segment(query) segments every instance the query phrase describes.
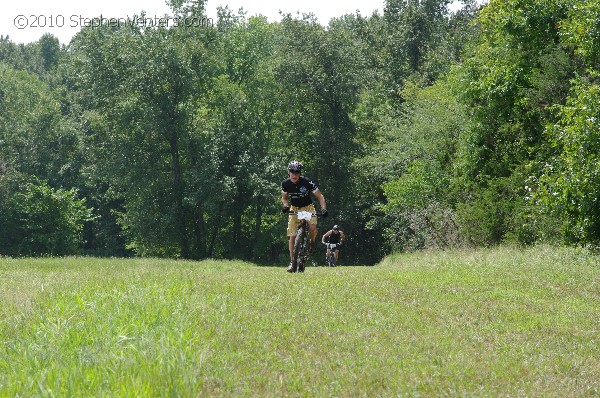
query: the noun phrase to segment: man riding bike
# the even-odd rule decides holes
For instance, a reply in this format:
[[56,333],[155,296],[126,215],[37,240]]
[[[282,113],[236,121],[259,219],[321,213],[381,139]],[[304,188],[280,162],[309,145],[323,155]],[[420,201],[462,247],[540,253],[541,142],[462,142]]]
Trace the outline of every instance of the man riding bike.
[[326,218],[328,214],[326,207],[326,202],[324,197],[314,182],[308,178],[301,176],[303,166],[299,161],[295,160],[288,164],[288,178],[282,182],[281,186],[282,190],[282,212],[289,213],[291,209],[295,214],[289,214],[288,218],[287,235],[289,238],[289,244],[290,264],[287,271],[293,273],[293,254],[295,238],[299,223],[296,212],[301,211],[307,211],[314,214],[309,221],[310,248],[314,247],[317,233],[317,222],[316,211],[310,195],[311,193],[318,199],[321,209],[322,217]]
[[329,257],[331,250],[329,244],[336,244],[335,249],[334,247],[335,262],[337,265],[339,258],[339,248],[345,239],[344,233],[340,230],[338,225],[334,225],[332,229],[325,233],[322,237],[322,243],[327,244],[326,259]]

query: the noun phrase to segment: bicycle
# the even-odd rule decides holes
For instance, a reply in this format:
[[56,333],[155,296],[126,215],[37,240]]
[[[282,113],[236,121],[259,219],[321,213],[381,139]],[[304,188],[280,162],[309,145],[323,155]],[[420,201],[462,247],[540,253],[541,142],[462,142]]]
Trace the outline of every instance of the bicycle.
[[335,248],[339,245],[335,243],[325,243],[326,247],[329,252],[329,254],[326,258],[326,265],[330,267],[335,267],[336,265]]
[[320,216],[320,214],[314,213],[307,211],[290,211],[288,214],[294,215],[295,214],[300,221],[296,234],[294,245],[292,265],[292,272],[304,272],[307,261],[310,254],[310,248],[309,226],[308,221],[314,216]]

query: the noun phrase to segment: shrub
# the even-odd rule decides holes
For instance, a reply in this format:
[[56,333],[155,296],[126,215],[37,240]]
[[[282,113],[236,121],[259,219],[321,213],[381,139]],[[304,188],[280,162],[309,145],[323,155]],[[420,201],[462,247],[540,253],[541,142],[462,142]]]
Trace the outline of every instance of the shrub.
[[1,237],[3,250],[2,254],[11,255],[63,255],[76,254],[81,247],[82,241],[82,234],[84,223],[92,219],[92,212],[85,204],[85,200],[78,198],[76,189],[65,190],[51,187],[44,181],[17,175],[2,179],[1,190],[3,216],[1,220],[3,225]]

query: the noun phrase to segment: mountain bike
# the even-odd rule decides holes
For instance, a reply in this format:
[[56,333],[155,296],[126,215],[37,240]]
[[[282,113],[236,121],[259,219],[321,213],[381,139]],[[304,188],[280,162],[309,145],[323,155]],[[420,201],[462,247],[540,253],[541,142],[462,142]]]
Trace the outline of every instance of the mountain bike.
[[333,243],[325,243],[329,252],[329,254],[326,258],[326,265],[330,267],[336,267],[335,249],[338,245],[339,244]]
[[309,225],[308,221],[315,215],[319,216],[319,214],[306,211],[295,212],[291,210],[288,214],[294,215],[295,214],[300,221],[296,234],[294,245],[292,265],[292,272],[304,272],[307,261],[310,254],[310,248]]

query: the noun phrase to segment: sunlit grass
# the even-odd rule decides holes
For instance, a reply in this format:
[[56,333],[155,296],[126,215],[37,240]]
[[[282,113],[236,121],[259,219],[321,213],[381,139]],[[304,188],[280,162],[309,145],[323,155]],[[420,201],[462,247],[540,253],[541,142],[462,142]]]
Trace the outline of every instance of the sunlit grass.
[[194,262],[142,259],[0,259],[0,396],[307,396],[516,396],[563,397],[598,396],[600,392],[600,270],[597,257],[575,250],[540,247],[524,250],[505,248],[482,251],[433,252],[391,256],[375,267],[308,268],[304,274],[287,274],[283,268],[260,267],[243,262]]

